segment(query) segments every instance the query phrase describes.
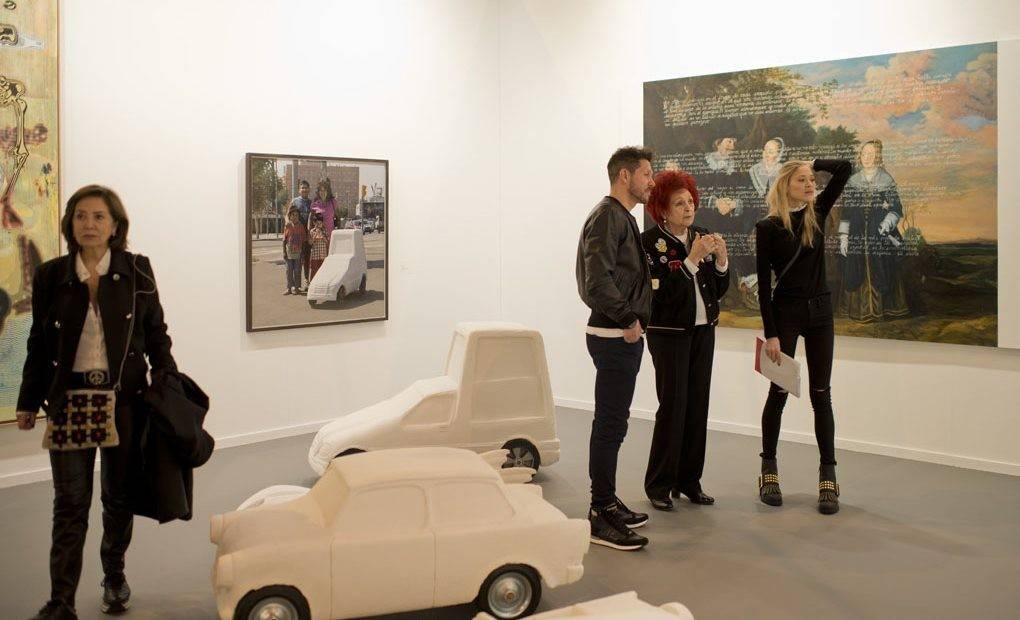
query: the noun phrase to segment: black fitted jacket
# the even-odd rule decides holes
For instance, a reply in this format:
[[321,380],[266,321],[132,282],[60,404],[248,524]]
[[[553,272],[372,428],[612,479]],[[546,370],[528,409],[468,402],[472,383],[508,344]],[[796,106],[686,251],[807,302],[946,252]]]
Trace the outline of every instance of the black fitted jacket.
[[786,229],[778,217],[770,216],[758,222],[756,226],[756,252],[759,305],[764,327],[765,338],[778,336],[775,321],[774,300],[789,299],[810,299],[830,292],[826,283],[824,258],[825,246],[824,231],[827,217],[850,177],[852,166],[848,160],[836,160],[818,159],[814,163],[814,170],[828,172],[831,177],[825,188],[817,197],[814,204],[819,228],[812,246],[803,248],[792,265],[781,279],[772,293],[773,274],[779,275],[795,256],[800,239],[803,223],[803,211],[791,214],[792,233]]
[[[645,231],[641,236],[642,245],[648,259],[653,285],[651,315],[648,331],[666,334],[686,332],[693,328],[696,320],[696,307],[695,286],[699,287],[705,307],[708,325],[716,325],[718,321],[719,303],[729,286],[729,272],[720,273],[716,268],[715,257],[708,255],[699,266],[696,274],[691,274],[683,261],[689,254],[683,242],[672,234],[663,226],[659,225]],[[696,226],[690,226],[691,233],[705,235],[710,233],[706,229]]]
[[584,224],[579,241],[576,264],[576,280],[581,299],[592,311],[587,325],[594,327],[626,329],[637,320],[646,328],[650,317],[651,292],[649,270],[640,239],[640,232],[634,218],[618,200],[607,195],[591,211]]
[[[121,380],[121,392],[127,401],[140,397],[147,384],[147,373],[150,363],[154,370],[177,369],[171,353],[171,345],[149,258],[114,249],[111,253],[109,271],[99,280],[98,301],[104,333],[111,383]],[[79,280],[75,267],[75,254],[70,254],[47,261],[38,267],[33,279],[32,298],[33,321],[27,344],[27,353],[17,407],[18,411],[37,412],[41,407],[48,413],[60,408],[72,378],[72,370],[89,303],[87,284]],[[137,281],[137,305],[132,313],[133,282]],[[117,376],[123,358],[123,377]],[[132,314],[135,318],[129,340]]]

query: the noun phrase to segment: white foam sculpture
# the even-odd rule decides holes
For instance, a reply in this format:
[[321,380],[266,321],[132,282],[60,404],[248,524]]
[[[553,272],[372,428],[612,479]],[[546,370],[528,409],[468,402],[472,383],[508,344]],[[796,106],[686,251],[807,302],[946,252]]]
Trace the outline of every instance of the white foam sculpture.
[[342,417],[323,426],[314,438],[309,451],[309,464],[320,475],[329,462],[338,455],[387,448],[421,446],[443,446],[464,448],[479,452],[508,448],[511,454],[508,464],[534,469],[557,462],[561,453],[556,431],[555,411],[542,336],[538,331],[516,323],[481,322],[457,324],[442,376],[418,381],[394,397]]
[[499,471],[503,457],[450,448],[426,447],[374,451],[335,459],[312,488],[273,486],[245,501],[241,510],[211,517],[210,540],[218,546],[212,578],[220,619],[275,617],[280,620],[318,620],[352,618],[474,602],[497,618],[520,618],[532,612],[540,599],[542,587],[556,587],[577,581],[583,574],[582,560],[589,546],[590,526],[585,519],[570,519],[543,499],[540,486],[504,482],[504,476],[515,480],[534,472],[518,470]]
[[[542,620],[564,618],[583,618],[595,620],[694,620],[694,616],[686,606],[675,602],[667,603],[657,607],[640,600],[635,592],[631,591],[570,606],[530,616],[532,620]],[[495,620],[495,617],[484,611],[475,616],[473,620]]]
[[307,292],[307,299],[310,305],[314,306],[322,302],[341,302],[350,293],[364,293],[367,285],[367,260],[362,231],[358,229],[338,229],[331,232],[328,254],[309,284]]

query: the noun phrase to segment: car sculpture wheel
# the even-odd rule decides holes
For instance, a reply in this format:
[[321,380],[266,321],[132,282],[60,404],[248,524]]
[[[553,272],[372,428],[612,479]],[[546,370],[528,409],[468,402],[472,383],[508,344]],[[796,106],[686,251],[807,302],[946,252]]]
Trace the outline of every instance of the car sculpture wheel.
[[297,589],[287,586],[269,586],[249,593],[241,600],[236,609],[234,620],[310,620],[310,611],[307,602]]
[[541,596],[541,583],[533,569],[523,565],[508,565],[494,571],[482,586],[477,603],[485,611],[500,619],[515,619],[531,614],[537,606]]
[[515,439],[504,444],[503,449],[508,450],[508,457],[504,467],[524,467],[538,470],[541,463],[541,459],[538,451],[532,443],[524,439]]

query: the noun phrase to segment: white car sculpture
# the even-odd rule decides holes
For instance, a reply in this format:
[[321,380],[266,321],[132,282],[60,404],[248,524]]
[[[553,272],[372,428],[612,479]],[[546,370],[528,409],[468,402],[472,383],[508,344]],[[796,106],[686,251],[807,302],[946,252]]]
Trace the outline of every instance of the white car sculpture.
[[419,446],[443,446],[464,448],[480,452],[501,449],[510,450],[509,465],[535,469],[559,461],[560,445],[556,432],[555,411],[542,337],[539,332],[516,323],[459,323],[455,329],[443,376],[418,381],[394,397],[340,418],[323,426],[314,438],[309,451],[309,464],[320,475],[335,456],[384,448]]
[[[638,599],[636,593],[632,591],[577,604],[571,606],[530,616],[534,620],[541,620],[559,618],[587,618],[595,620],[694,620],[694,616],[684,605],[674,602],[655,607]],[[493,615],[483,612],[475,616],[473,620],[493,620]]]
[[505,483],[498,472],[503,456],[488,460],[470,451],[447,448],[412,448],[365,453],[335,460],[312,488],[272,487],[245,502],[241,510],[211,517],[210,540],[218,546],[212,576],[220,619],[324,620],[350,618],[474,602],[498,619],[520,618],[535,610],[544,587],[555,587],[577,581],[583,574],[582,560],[589,546],[590,526],[585,519],[570,519],[543,499],[538,485]]
[[364,293],[367,285],[367,261],[362,230],[339,229],[332,232],[329,244],[329,253],[310,282],[307,292],[307,300],[312,307],[322,302],[342,302],[346,295],[353,293]]

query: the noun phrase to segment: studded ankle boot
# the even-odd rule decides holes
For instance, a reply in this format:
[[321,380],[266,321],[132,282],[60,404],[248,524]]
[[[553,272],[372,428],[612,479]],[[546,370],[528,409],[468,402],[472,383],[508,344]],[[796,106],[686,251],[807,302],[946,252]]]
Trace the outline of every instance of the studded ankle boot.
[[828,515],[834,514],[839,511],[839,486],[836,481],[835,468],[835,464],[821,464],[819,471],[819,490],[818,509],[820,513]]
[[762,457],[761,474],[758,479],[758,483],[760,500],[764,503],[771,506],[782,506],[782,494],[780,489],[777,463],[776,459],[772,458]]

